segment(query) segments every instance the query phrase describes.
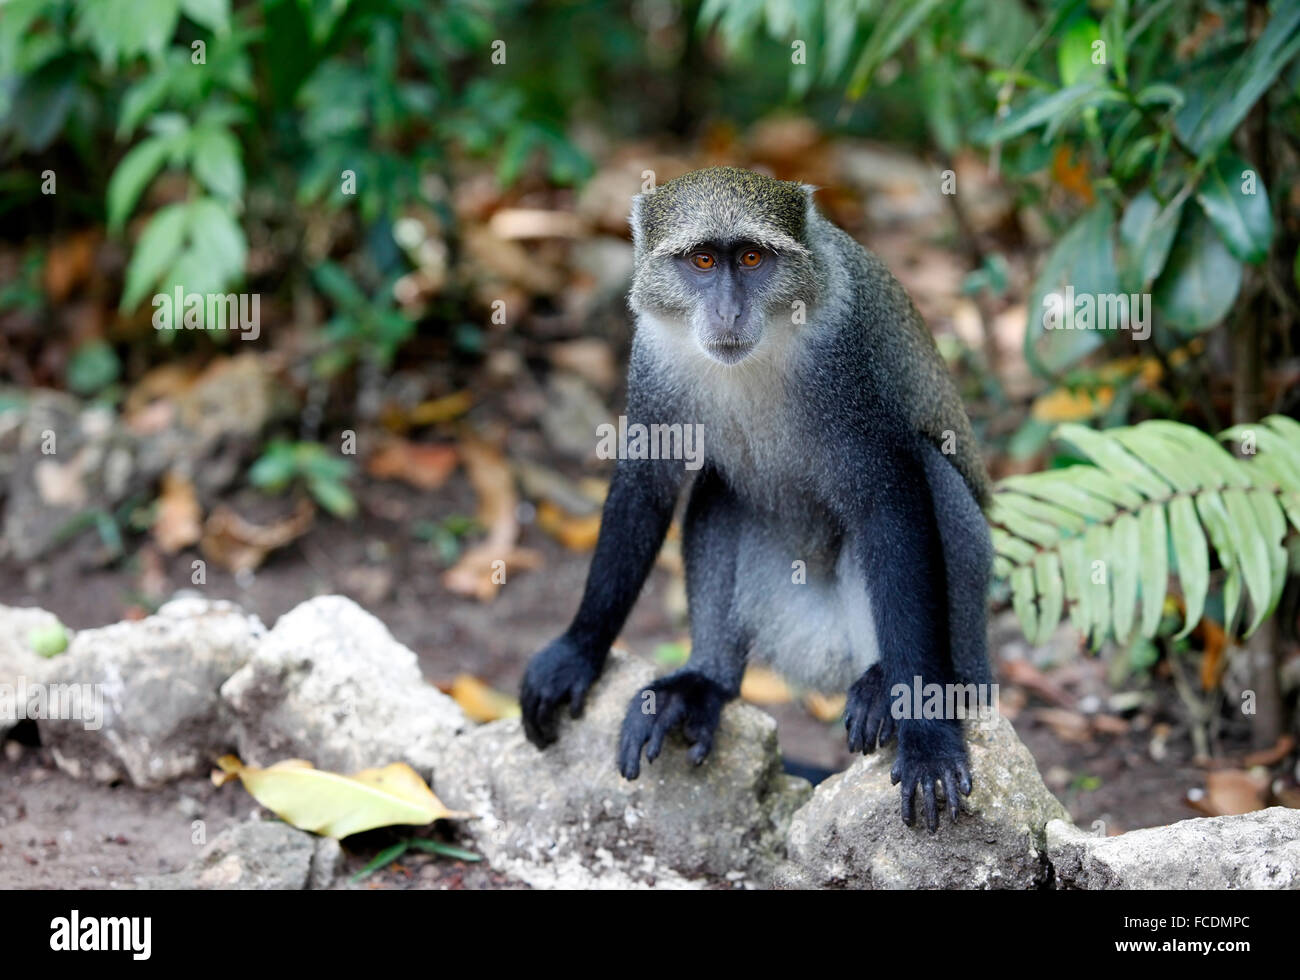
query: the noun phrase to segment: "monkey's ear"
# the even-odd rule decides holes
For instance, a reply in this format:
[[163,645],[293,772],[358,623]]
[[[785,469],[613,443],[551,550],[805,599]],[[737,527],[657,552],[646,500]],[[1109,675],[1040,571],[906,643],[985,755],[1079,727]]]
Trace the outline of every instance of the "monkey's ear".
[[804,183],[800,183],[799,186],[805,197],[809,210],[815,209],[814,195],[820,188],[814,185]]

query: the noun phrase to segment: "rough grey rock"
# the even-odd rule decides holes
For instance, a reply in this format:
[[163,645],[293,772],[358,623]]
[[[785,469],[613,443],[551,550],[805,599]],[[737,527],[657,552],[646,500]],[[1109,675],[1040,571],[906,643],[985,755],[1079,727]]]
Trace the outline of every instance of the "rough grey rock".
[[629,702],[654,676],[650,666],[615,650],[589,697],[582,719],[562,722],[558,741],[542,752],[526,741],[517,718],[493,722],[469,732],[450,745],[446,763],[434,788],[447,806],[479,816],[463,825],[494,869],[538,887],[690,887],[760,883],[783,855],[783,838],[792,813],[810,794],[807,782],[782,774],[774,719],[755,708],[734,702],[725,708],[712,753],[699,768],[690,764],[681,740],[670,738],[661,756],[632,783],[623,779],[614,765],[618,733]]
[[238,752],[244,763],[264,766],[289,758],[306,758],[318,768],[347,773],[399,761],[407,762],[426,778],[441,761],[446,743],[470,725],[457,703],[423,680],[415,654],[394,639],[383,623],[343,596],[321,596],[300,604],[280,618],[245,665],[224,683],[220,693],[235,715]]
[[78,632],[66,652],[49,660],[44,679],[53,703],[55,695],[80,695],[80,708],[73,717],[48,717],[37,721],[43,744],[49,746],[59,767],[73,777],[112,781],[125,777],[137,786],[154,787],[180,776],[205,772],[233,740],[233,722],[220,700],[219,686],[251,656],[265,629],[259,620],[228,602],[184,598],[164,605],[154,617]]
[[1136,830],[1112,837],[1094,837],[1063,821],[1053,820],[1047,826],[1047,848],[1059,888],[1080,889],[1300,889],[1300,811],[1281,806],[1241,815],[1189,819],[1166,826]]
[[138,878],[136,887],[147,890],[302,890],[324,875],[316,867],[319,839],[279,821],[253,819],[229,828],[211,841],[191,864],[176,873]]
[[818,785],[811,800],[794,815],[789,835],[790,861],[775,875],[775,883],[785,887],[834,887],[900,889],[1032,888],[1041,886],[1050,875],[1045,858],[1045,825],[1054,818],[1068,819],[1066,811],[1044,785],[1031,756],[1006,719],[999,716],[990,724],[966,724],[974,790],[962,800],[968,812],[953,826],[946,810],[940,813],[942,824],[933,836],[925,827],[919,811],[916,826],[908,828],[900,819],[900,788],[891,784],[889,773],[896,756],[892,747],[857,760],[850,768]]

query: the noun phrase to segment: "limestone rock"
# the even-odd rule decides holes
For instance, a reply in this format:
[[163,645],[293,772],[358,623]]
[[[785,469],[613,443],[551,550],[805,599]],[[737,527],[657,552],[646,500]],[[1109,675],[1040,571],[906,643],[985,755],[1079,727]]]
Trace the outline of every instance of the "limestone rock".
[[383,623],[343,596],[321,596],[300,604],[280,618],[245,665],[220,688],[223,699],[235,714],[238,752],[244,762],[264,766],[289,758],[306,758],[318,768],[346,773],[399,761],[407,762],[427,779],[440,762],[447,743],[470,724],[455,702],[423,679],[414,653],[394,639]]
[[456,740],[434,789],[449,807],[475,812],[480,819],[465,822],[465,829],[496,870],[539,887],[581,887],[585,888],[734,886],[761,883],[783,854],[783,838],[792,813],[809,795],[808,783],[782,774],[774,721],[760,710],[737,702],[726,706],[711,755],[697,768],[688,761],[681,737],[671,737],[659,758],[629,783],[614,766],[618,734],[630,700],[654,677],[650,666],[615,650],[588,698],[583,718],[562,722],[558,741],[542,752],[527,742],[517,718],[489,723]]
[[1188,819],[1167,826],[1136,830],[1112,837],[1094,837],[1063,821],[1052,821],[1047,828],[1047,847],[1058,887],[1076,889],[1300,889],[1300,810],[1277,807],[1240,815]]
[[93,778],[107,783],[124,777],[139,787],[153,787],[184,775],[205,773],[232,741],[232,719],[224,709],[219,695],[220,685],[248,659],[266,630],[258,619],[228,602],[183,598],[164,605],[157,614],[137,622],[125,622],[77,633],[66,652],[50,660],[44,678],[50,701],[49,716],[37,721],[43,744],[49,746],[59,767],[75,778]]
[[954,826],[944,808],[938,832],[930,834],[918,809],[916,826],[908,827],[900,820],[900,788],[891,784],[889,773],[896,756],[893,745],[857,760],[847,770],[818,785],[811,800],[795,814],[789,834],[790,862],[776,875],[776,883],[788,887],[834,887],[900,889],[1032,888],[1041,886],[1050,876],[1045,857],[1045,825],[1054,818],[1068,818],[1065,810],[1043,784],[1032,757],[1006,719],[999,716],[988,724],[966,723],[973,784],[972,795],[962,799],[967,811]]

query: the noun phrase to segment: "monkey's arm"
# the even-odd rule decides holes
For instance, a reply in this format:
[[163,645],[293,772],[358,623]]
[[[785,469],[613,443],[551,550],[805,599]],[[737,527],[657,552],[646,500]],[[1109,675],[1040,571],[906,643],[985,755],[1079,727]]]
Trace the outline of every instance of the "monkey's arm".
[[572,717],[579,717],[586,693],[602,669],[609,650],[641,590],[668,529],[684,472],[681,460],[619,460],[604,506],[597,545],[579,608],[568,630],[530,660],[521,691],[522,720],[527,738],[540,748],[556,739],[557,709],[567,700]]
[[902,816],[909,825],[915,821],[914,793],[920,786],[927,823],[932,832],[937,826],[936,782],[942,783],[953,820],[959,807],[957,792],[970,793],[970,774],[959,720],[952,718],[895,718],[891,711],[895,685],[904,685],[909,706],[914,685],[945,684],[953,680],[947,641],[946,579],[939,529],[920,454],[909,445],[876,446],[864,457],[874,461],[869,478],[857,485],[869,488],[853,511],[853,525],[861,529],[859,551],[870,595],[881,660],[849,689],[846,716],[850,750],[868,752],[898,735],[899,753],[891,774],[894,783],[902,783]]

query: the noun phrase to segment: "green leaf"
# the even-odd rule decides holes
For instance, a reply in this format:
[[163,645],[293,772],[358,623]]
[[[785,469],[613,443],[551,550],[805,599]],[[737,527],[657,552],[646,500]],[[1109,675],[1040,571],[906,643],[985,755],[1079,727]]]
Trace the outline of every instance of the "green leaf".
[[1242,264],[1229,251],[1201,209],[1197,207],[1185,209],[1175,244],[1165,268],[1154,285],[1153,302],[1157,312],[1173,326],[1190,333],[1202,332],[1217,324],[1224,318],[1236,299],[1242,280]]
[[482,860],[481,856],[471,851],[438,841],[421,838],[417,838],[410,841],[410,845],[416,849],[441,856],[468,862],[477,862]]
[[1037,639],[1038,644],[1046,644],[1060,622],[1064,601],[1063,582],[1058,554],[1054,551],[1043,551],[1036,556],[1034,564],[1036,589],[1039,595],[1038,611],[1039,615]]
[[238,143],[227,129],[216,126],[204,126],[193,129],[190,138],[191,158],[195,177],[216,196],[228,201],[238,199],[242,193],[244,176]]
[[1115,215],[1109,204],[1102,201],[1086,212],[1061,238],[1049,255],[1036,281],[1028,308],[1028,323],[1024,341],[1026,358],[1035,371],[1046,376],[1052,376],[1077,362],[1102,344],[1106,332],[1097,330],[1047,329],[1045,318],[1051,293],[1063,293],[1067,287],[1072,287],[1075,294],[1115,294],[1120,290],[1113,238]]
[[1100,26],[1094,19],[1083,17],[1075,20],[1066,31],[1060,42],[1058,50],[1058,70],[1062,85],[1068,87],[1087,81],[1097,81],[1093,76],[1105,76],[1105,64],[1093,64],[1093,46],[1101,37]]
[[350,881],[357,882],[391,863],[407,852],[411,842],[407,841],[402,841],[383,850],[351,877]]
[[179,11],[178,0],[78,0],[75,26],[73,36],[75,40],[89,44],[96,52],[102,65],[110,68],[122,57],[131,57],[144,52],[158,58],[174,34]]
[[1138,515],[1142,603],[1141,634],[1147,637],[1154,636],[1159,625],[1164,602],[1168,589],[1168,549],[1164,506],[1159,503],[1152,503],[1142,508]]
[[338,517],[348,519],[355,515],[357,507],[354,497],[343,484],[325,479],[309,479],[307,484],[309,492],[328,511]]
[[189,203],[189,228],[193,251],[211,272],[211,277],[221,282],[242,276],[247,250],[243,231],[225,206],[211,198],[202,198]]
[[1266,258],[1272,239],[1272,215],[1267,192],[1257,171],[1240,158],[1230,154],[1222,154],[1204,174],[1197,191],[1197,200],[1230,252],[1241,261],[1258,264]]
[[118,379],[121,368],[120,360],[114,348],[104,340],[93,340],[79,346],[73,353],[68,362],[66,380],[69,389],[78,395],[87,396],[94,395]]
[[1199,623],[1202,616],[1209,583],[1208,551],[1204,534],[1196,517],[1194,506],[1190,497],[1176,497],[1169,503],[1169,524],[1174,556],[1185,605],[1185,616],[1183,628],[1175,637],[1180,639],[1188,635]]
[[1141,567],[1141,557],[1138,520],[1131,514],[1125,513],[1118,517],[1113,526],[1114,566],[1112,577],[1114,621],[1114,632],[1117,640],[1124,642],[1131,635],[1138,592],[1138,574]]
[[1199,154],[1211,153],[1227,142],[1250,110],[1265,93],[1284,66],[1300,52],[1300,5],[1293,0],[1279,3],[1263,31],[1243,57],[1236,59],[1226,73],[1207,73],[1201,83],[1203,97],[1191,99],[1175,119],[1176,126],[1184,142]]
[[1034,570],[1032,566],[1022,565],[1014,570],[1010,578],[1010,584],[1012,591],[1012,604],[1025,637],[1036,637],[1038,633],[1038,623],[1035,605],[1035,587]]
[[1125,258],[1121,271],[1124,291],[1131,293],[1144,293],[1163,270],[1177,233],[1183,205],[1181,200],[1162,207],[1150,190],[1143,190],[1130,201],[1120,222],[1119,235]]
[[1064,88],[1012,112],[1005,118],[986,127],[981,141],[986,144],[1004,142],[1042,125],[1049,124],[1056,128],[1063,126],[1073,117],[1086,108],[1126,100],[1124,94],[1099,82],[1091,81]]
[[160,137],[152,137],[144,140],[127,153],[112,174],[107,187],[107,214],[109,229],[113,232],[120,231],[143,191],[162,166],[171,148],[168,140]]
[[222,34],[229,30],[231,13],[229,0],[180,0],[180,7],[184,14],[196,23],[208,28],[218,34]]
[[166,206],[154,214],[135,246],[127,270],[120,310],[126,312],[135,309],[146,294],[155,285],[182,246],[188,219],[187,205],[177,203]]

